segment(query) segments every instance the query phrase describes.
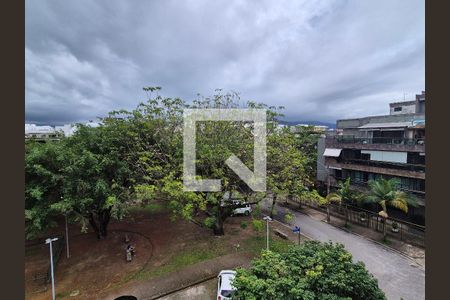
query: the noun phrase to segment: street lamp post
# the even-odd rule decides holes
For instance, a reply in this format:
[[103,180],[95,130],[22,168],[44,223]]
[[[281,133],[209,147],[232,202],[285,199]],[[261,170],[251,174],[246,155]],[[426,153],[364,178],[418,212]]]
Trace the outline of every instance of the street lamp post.
[[266,216],[262,219],[265,220],[266,220],[266,226],[267,236],[266,245],[266,249],[269,250],[269,221],[273,221],[271,220],[273,219],[268,216]]
[[50,265],[51,273],[52,291],[52,299],[55,300],[55,294],[54,277],[53,258],[52,242],[53,242],[59,239],[57,238],[47,238],[45,242],[47,244],[49,244],[50,250]]

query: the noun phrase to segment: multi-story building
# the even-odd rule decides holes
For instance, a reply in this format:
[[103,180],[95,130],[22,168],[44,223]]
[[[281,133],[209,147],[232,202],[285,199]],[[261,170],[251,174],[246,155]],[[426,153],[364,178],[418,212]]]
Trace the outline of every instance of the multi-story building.
[[418,200],[420,207],[411,209],[408,216],[417,220],[424,216],[425,198],[425,92],[421,92],[413,101],[394,102],[390,104],[390,114],[388,115],[338,120],[336,124],[336,132],[319,138],[318,147],[317,180],[335,187],[339,181],[349,178],[353,188],[366,189],[369,180],[381,177],[398,179],[402,190],[415,195]]

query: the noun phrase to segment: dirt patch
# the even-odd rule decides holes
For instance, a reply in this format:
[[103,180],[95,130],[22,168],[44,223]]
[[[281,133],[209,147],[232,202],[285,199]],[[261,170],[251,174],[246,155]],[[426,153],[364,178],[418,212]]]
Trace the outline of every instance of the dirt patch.
[[[147,282],[157,280],[158,285],[163,285],[164,281],[157,278],[169,278],[178,271],[190,266],[226,255],[244,253],[247,261],[259,253],[261,249],[265,248],[265,229],[261,232],[257,232],[253,229],[251,217],[229,217],[224,224],[225,236],[214,236],[211,230],[181,219],[172,222],[169,214],[163,211],[151,211],[143,210],[134,212],[126,220],[110,223],[108,238],[99,241],[92,232],[81,234],[78,226],[70,226],[70,246],[71,256],[68,260],[65,256],[65,248],[55,270],[57,298],[78,299],[91,299],[105,295],[114,290],[141,282]],[[48,245],[43,245],[28,249],[25,263],[26,285],[26,299],[51,299],[51,285],[32,280],[35,273],[47,270],[49,261]],[[127,263],[125,257],[125,232],[136,249],[136,256],[131,263]],[[282,249],[290,242],[285,241],[278,237],[271,237],[271,247]],[[289,229],[273,222],[271,226],[271,231],[276,228],[283,231],[292,238]],[[64,234],[64,226],[53,230],[52,234]]]

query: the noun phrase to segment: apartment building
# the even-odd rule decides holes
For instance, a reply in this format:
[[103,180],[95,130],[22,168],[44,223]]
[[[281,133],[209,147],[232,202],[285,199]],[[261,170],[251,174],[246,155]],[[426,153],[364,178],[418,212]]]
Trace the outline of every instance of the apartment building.
[[359,189],[367,189],[367,182],[372,179],[376,179],[380,177],[398,179],[402,190],[415,195],[419,202],[420,208],[412,208],[408,217],[418,219],[424,216],[425,202],[425,91],[420,94],[416,95],[416,99],[411,101],[395,102],[389,105],[390,111],[389,115],[365,117],[354,119],[337,120],[335,133],[322,136],[318,143],[317,180],[323,184],[332,186],[337,186],[338,181],[349,179],[353,187]]

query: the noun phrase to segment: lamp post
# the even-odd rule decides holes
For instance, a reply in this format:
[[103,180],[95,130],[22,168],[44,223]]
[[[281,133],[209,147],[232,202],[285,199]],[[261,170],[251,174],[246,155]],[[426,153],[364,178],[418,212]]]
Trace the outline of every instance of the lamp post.
[[53,242],[59,239],[57,238],[47,238],[45,242],[47,244],[49,244],[50,250],[50,265],[51,273],[52,291],[52,300],[56,300],[55,295],[54,276],[53,259],[52,241]]
[[266,226],[267,236],[266,245],[266,249],[269,250],[269,221],[273,221],[271,220],[273,219],[268,216],[266,216],[262,219],[265,220],[266,220]]

